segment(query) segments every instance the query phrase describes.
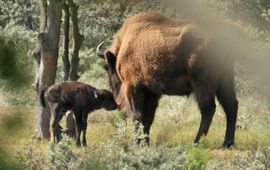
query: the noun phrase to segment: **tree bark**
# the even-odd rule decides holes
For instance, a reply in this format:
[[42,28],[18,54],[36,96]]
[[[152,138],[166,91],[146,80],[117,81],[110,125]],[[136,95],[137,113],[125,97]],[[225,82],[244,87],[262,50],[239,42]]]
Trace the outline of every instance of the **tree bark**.
[[[47,14],[47,28],[45,32],[41,32],[38,36],[39,43],[40,45],[41,59],[39,70],[39,89],[44,87],[48,87],[53,84],[54,84],[56,76],[57,63],[58,53],[58,48],[60,35],[61,15],[62,10],[64,2],[64,0],[49,0]],[[44,108],[38,103],[38,123],[40,136],[42,139],[49,138],[50,134],[49,131],[50,113],[48,108]],[[40,90],[37,91],[40,93]],[[40,103],[40,101],[37,102]]]
[[46,28],[47,24],[47,0],[40,0],[40,4],[39,2],[40,8],[40,32],[44,32]]
[[[40,46],[38,42],[37,45],[33,52],[32,51],[32,56],[35,62],[35,73],[36,73],[35,77],[35,81],[32,85],[33,89],[38,93],[39,85],[39,70],[41,57],[40,48]],[[44,32],[46,28],[47,22],[47,0],[41,0],[39,1],[40,15],[40,26],[39,30],[40,32]]]
[[71,62],[70,76],[70,80],[75,81],[77,81],[79,78],[78,74],[77,74],[79,62],[79,51],[83,42],[84,38],[79,32],[78,21],[78,16],[77,18],[78,12],[78,6],[72,1],[74,0],[68,0],[68,5],[69,3],[71,17],[73,28],[73,42],[74,40],[73,47],[73,52]]
[[66,81],[69,79],[70,64],[69,57],[69,29],[70,23],[69,21],[70,17],[69,8],[67,4],[64,4],[64,31],[63,42],[63,46],[64,50],[62,58],[63,64],[63,71],[64,75],[63,76],[63,80]]

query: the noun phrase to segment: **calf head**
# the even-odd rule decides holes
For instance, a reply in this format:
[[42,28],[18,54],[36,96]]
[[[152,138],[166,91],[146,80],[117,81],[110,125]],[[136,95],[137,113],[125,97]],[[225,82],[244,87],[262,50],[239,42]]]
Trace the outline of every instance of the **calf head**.
[[117,105],[115,101],[112,93],[107,90],[103,89],[102,90],[98,90],[94,91],[95,98],[96,98],[99,103],[101,108],[103,108],[107,110],[115,110],[117,107]]

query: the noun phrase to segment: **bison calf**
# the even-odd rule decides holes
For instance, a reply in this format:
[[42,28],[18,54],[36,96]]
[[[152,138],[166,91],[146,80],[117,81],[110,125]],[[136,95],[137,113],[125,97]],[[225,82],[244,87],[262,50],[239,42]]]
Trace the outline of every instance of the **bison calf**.
[[42,90],[40,91],[41,97],[41,103],[44,108],[45,106],[45,99],[50,107],[51,114],[50,125],[50,133],[52,142],[58,142],[60,133],[59,124],[58,124],[62,117],[65,112],[69,110],[73,112],[75,116],[76,122],[76,145],[80,147],[81,143],[80,138],[82,130],[82,142],[83,146],[86,146],[86,135],[87,121],[88,113],[97,109],[104,108],[107,110],[113,110],[117,108],[117,104],[116,104],[112,94],[107,90],[99,90],[89,85],[83,83],[70,81],[68,82],[63,82],[53,85],[46,90],[48,91]]

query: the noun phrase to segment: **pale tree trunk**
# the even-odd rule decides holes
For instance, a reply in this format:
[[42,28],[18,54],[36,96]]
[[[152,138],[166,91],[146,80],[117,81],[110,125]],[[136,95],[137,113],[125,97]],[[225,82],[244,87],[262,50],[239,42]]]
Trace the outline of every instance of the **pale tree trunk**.
[[[60,37],[61,14],[64,2],[64,0],[48,0],[47,17],[47,28],[45,32],[41,32],[38,36],[40,46],[41,58],[39,70],[39,88],[47,87],[55,83],[57,65],[59,37]],[[44,108],[39,104],[37,109],[38,115],[38,123],[40,136],[42,139],[49,138],[50,134],[49,131],[50,113],[48,108]],[[38,89],[38,94],[40,91]],[[37,102],[40,103],[40,101]]]
[[[38,92],[39,86],[39,70],[41,57],[40,48],[40,46],[38,42],[37,45],[35,49],[32,54],[32,56],[35,62],[35,73],[36,73],[35,77],[35,81],[32,85],[33,89],[37,92]],[[39,1],[40,15],[40,25],[39,32],[44,32],[46,28],[47,22],[47,0],[41,0]]]

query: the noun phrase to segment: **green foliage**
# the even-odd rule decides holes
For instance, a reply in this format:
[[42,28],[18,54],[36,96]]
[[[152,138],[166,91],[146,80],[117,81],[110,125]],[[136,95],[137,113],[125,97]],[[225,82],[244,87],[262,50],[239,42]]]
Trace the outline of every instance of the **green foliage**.
[[148,10],[152,10],[163,11],[171,14],[172,12],[166,9],[159,1],[153,0],[144,0],[132,1],[110,1],[113,3],[100,3],[92,1],[79,1],[78,4],[80,5],[79,18],[82,32],[85,37],[85,43],[87,47],[95,48],[99,43],[105,40],[108,42],[110,41],[125,19],[125,18],[138,12]]
[[108,119],[107,117],[109,123],[114,127],[119,127],[120,125],[118,124],[122,124],[124,121],[127,126],[127,120],[128,116],[126,112],[122,111],[117,111],[117,112],[110,116],[108,116]]
[[246,25],[251,25],[257,27],[258,27],[263,30],[268,29],[269,32],[269,25],[270,23],[268,19],[269,15],[270,3],[270,1],[266,0],[249,1],[241,0],[200,0],[202,4],[203,4],[208,8],[212,10],[213,10],[221,15],[228,17],[235,21],[240,21]]
[[80,24],[82,27],[80,28],[82,32],[85,37],[85,42],[88,47],[94,47],[94,48],[101,42],[105,40],[110,40],[115,32],[117,31],[120,26],[121,22],[122,24],[122,19],[119,5],[114,5],[106,3],[99,4],[93,3],[95,2],[91,2],[84,5],[80,6],[79,16]]
[[76,159],[80,155],[74,151],[71,146],[71,139],[64,135],[60,142],[58,144],[50,143],[49,142],[48,148],[49,152],[48,153],[48,158],[49,164],[51,167],[51,169],[67,169],[71,168],[71,167],[76,169],[80,167],[80,163],[82,163]]
[[0,3],[1,8],[0,9],[0,26],[5,27],[8,23],[13,22],[14,22],[19,25],[27,27],[29,29],[33,30],[37,30],[39,25],[38,20],[38,4],[33,1],[25,0],[11,0],[5,1],[7,0],[1,0]]
[[[29,81],[30,76],[27,71],[25,65],[29,65],[24,62],[26,61],[22,61],[18,60],[24,55],[21,55],[22,50],[21,52],[18,48],[17,50],[16,47],[14,43],[6,38],[0,35],[0,66],[1,64],[0,71],[0,79],[4,80],[8,80],[5,82],[11,87],[21,86],[25,84]],[[1,82],[0,80],[0,83],[3,83],[3,81]]]
[[106,163],[106,168],[112,170],[117,169],[138,170],[151,169],[156,170],[179,169],[186,169],[186,153],[183,147],[179,146],[174,148],[169,148],[165,146],[159,146],[156,148],[150,148],[137,146],[133,145],[126,148],[121,149],[114,157],[109,157],[108,161]]
[[199,145],[197,147],[193,147],[190,151],[188,155],[188,169],[193,170],[200,170],[205,169],[206,166],[208,161],[212,159],[211,152],[206,149],[207,141],[204,136],[200,140]]
[[6,148],[8,144],[13,144],[13,141],[12,136],[22,137],[20,132],[21,132],[23,128],[21,128],[26,126],[26,121],[21,112],[19,112],[15,114],[6,113],[1,108],[0,111],[0,159],[0,169],[10,169],[19,170],[20,168],[20,164],[14,157]]
[[6,170],[10,169],[15,170],[19,170],[20,168],[19,164],[11,158],[11,157],[5,150],[5,149],[0,146],[0,168],[1,170],[4,169],[2,170],[6,169]]

